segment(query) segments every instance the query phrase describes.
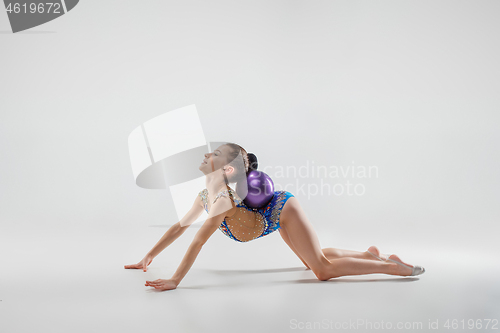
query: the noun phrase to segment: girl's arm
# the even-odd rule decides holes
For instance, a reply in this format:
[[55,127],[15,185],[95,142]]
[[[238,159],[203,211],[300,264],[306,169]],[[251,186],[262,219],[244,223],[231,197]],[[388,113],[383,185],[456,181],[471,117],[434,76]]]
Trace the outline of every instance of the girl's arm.
[[200,199],[198,195],[194,202],[192,207],[184,217],[178,222],[172,226],[167,231],[163,236],[147,254],[146,257],[150,256],[150,257],[154,258],[186,231],[189,226],[200,216],[204,209],[204,208]]
[[166,290],[171,289],[175,289],[190,269],[203,246],[211,236],[219,227],[228,213],[228,211],[232,209],[232,203],[230,199],[226,197],[220,197],[211,208],[208,218],[204,223],[196,234],[178,268],[170,280],[160,280],[156,285],[154,280],[150,285],[158,289]]
[[192,207],[186,215],[178,222],[169,228],[167,231],[157,243],[146,255],[139,263],[124,266],[125,269],[141,269],[145,272],[147,271],[147,267],[158,254],[162,252],[165,248],[175,241],[178,237],[184,233],[187,229],[201,214],[204,209],[201,199],[198,195],[194,202]]

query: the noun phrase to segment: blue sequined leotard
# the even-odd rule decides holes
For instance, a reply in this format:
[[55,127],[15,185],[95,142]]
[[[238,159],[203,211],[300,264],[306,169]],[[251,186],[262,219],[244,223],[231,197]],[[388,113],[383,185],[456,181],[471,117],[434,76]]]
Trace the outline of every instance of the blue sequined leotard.
[[[245,242],[265,236],[280,228],[280,215],[285,202],[294,195],[287,191],[275,191],[272,199],[266,207],[258,208],[250,208],[238,197],[235,191],[229,188],[237,210],[234,214],[224,219],[219,228],[225,235],[234,240],[240,242]],[[208,190],[204,189],[198,193],[203,203],[206,212],[209,213],[208,202]],[[227,189],[218,193],[213,202],[222,196],[230,197]]]

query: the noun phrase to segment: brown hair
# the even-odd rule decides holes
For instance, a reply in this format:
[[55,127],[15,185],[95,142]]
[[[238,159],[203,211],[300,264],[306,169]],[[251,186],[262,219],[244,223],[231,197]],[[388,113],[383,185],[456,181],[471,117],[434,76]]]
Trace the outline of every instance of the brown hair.
[[[249,163],[248,154],[244,148],[234,143],[226,143],[225,145],[230,148],[229,156],[227,156],[228,164],[234,167],[236,171],[231,177],[228,177],[228,181],[232,183],[233,182],[241,178],[247,174],[249,170]],[[241,152],[242,159],[238,158],[238,156]]]
[[[245,149],[239,145],[234,143],[226,143],[225,145],[229,147],[230,149],[229,155],[227,156],[228,164],[234,167],[236,171],[229,178],[224,174],[226,185],[229,191],[229,183],[236,183],[237,192],[241,185],[245,182],[245,186],[242,188],[247,188],[247,176],[250,171],[257,170],[258,166],[257,158],[255,154],[251,153],[247,153]],[[229,193],[231,198],[234,203],[234,199],[230,191]],[[243,200],[244,198],[241,193],[238,193]],[[239,154],[241,154],[242,158],[238,158]],[[243,194],[246,196],[246,193]]]

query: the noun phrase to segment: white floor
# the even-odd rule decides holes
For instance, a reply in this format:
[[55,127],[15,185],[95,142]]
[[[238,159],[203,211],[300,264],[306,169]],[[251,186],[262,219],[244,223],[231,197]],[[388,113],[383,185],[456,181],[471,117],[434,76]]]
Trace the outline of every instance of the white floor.
[[[426,273],[418,278],[397,277],[379,274],[348,277],[319,282],[310,270],[306,270],[282,240],[277,232],[249,243],[236,243],[218,231],[207,243],[177,290],[160,292],[144,285],[145,281],[170,277],[177,268],[197,228],[190,230],[155,259],[147,272],[123,269],[123,265],[138,262],[168,228],[159,226],[121,230],[87,230],[83,227],[57,231],[25,228],[17,226],[2,226],[0,237],[0,333],[43,332],[227,332],[349,331],[365,332],[393,330],[427,332],[500,331],[500,292],[498,260],[493,254],[448,248],[447,252],[428,246],[417,253],[407,248],[389,249],[384,252],[396,252],[405,260],[426,267]],[[371,243],[357,239],[354,250],[365,250]],[[485,329],[488,318],[497,320],[496,329]],[[469,330],[470,318],[476,326],[482,320],[482,329]],[[445,329],[446,320],[455,320],[456,328]],[[430,330],[429,322],[439,326]],[[320,244],[325,248],[336,244]]]

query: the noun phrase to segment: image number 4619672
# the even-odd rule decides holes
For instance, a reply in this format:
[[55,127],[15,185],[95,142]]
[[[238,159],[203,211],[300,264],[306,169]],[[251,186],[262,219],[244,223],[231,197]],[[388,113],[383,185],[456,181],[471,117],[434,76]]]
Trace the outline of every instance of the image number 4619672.
[[5,7],[13,33],[29,29],[38,26],[55,19],[65,14],[74,8],[78,4],[79,0],[32,0],[28,1],[16,0],[4,0]]

